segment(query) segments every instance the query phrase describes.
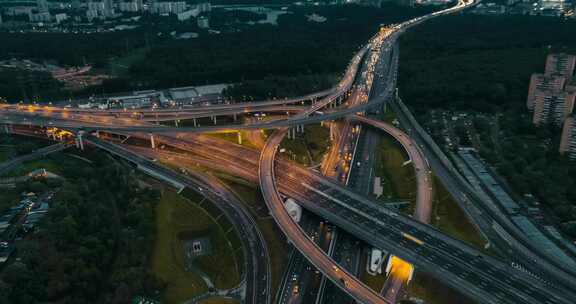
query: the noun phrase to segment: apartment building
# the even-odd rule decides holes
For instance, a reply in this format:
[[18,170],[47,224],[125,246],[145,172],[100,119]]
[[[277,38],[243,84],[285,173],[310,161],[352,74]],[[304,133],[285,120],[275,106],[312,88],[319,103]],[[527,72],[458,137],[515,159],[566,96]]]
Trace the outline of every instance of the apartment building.
[[566,83],[566,77],[559,75],[553,75],[537,73],[536,74],[532,74],[530,82],[528,95],[527,102],[527,107],[530,111],[534,109],[534,102],[537,92],[558,92],[562,91]]
[[555,92],[537,91],[535,96],[534,103],[533,123],[537,125],[553,124],[553,125],[561,127],[565,119],[572,113],[576,95],[564,92]]
[[558,54],[549,54],[546,61],[545,74],[552,75],[561,75],[566,77],[571,78],[574,73],[575,68],[576,64],[576,56],[562,53]]
[[576,117],[573,115],[569,116],[564,122],[560,146],[559,150],[560,154],[566,155],[572,160],[576,160]]

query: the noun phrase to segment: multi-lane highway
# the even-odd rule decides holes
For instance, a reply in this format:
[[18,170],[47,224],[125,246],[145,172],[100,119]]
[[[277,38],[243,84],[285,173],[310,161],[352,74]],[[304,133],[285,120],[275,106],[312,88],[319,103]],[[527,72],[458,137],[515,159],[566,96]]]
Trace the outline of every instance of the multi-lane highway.
[[[242,204],[234,194],[221,182],[215,178],[197,171],[190,171],[187,176],[177,173],[127,149],[111,143],[94,138],[87,138],[88,143],[125,159],[135,164],[138,169],[154,177],[159,178],[171,184],[181,192],[187,188],[206,197],[218,207],[234,226],[245,251],[245,263],[242,275],[246,290],[245,298],[248,303],[271,303],[271,286],[270,263],[267,245],[262,234],[250,213],[244,209]],[[155,156],[154,151],[150,154]]]
[[[302,202],[304,207],[325,217],[374,246],[398,253],[404,251],[408,251],[398,256],[414,263],[420,269],[437,275],[446,282],[458,289],[464,288],[468,292],[478,293],[478,289],[488,289],[490,296],[482,297],[479,302],[526,303],[546,303],[546,295],[539,295],[539,299],[535,301],[522,294],[527,292],[538,294],[548,287],[530,277],[529,281],[530,288],[526,288],[526,283],[521,285],[519,298],[514,296],[517,290],[507,284],[521,284],[526,275],[498,261],[494,261],[475,250],[448,237],[428,226],[416,223],[411,219],[373,207],[357,215],[345,206],[351,206],[355,209],[365,208],[376,205],[367,201],[363,198],[325,180],[320,176],[287,162],[278,172],[279,176],[280,191]],[[214,146],[215,138],[203,142],[208,146],[197,152],[200,141],[189,145],[189,149],[195,149],[197,153],[206,153],[202,156],[218,155],[220,163],[228,159],[228,163],[243,167],[242,160],[253,158],[251,153],[236,145],[228,147],[218,147],[219,154],[207,149]],[[401,235],[401,231],[406,231],[426,243],[417,247]],[[399,219],[404,219],[396,224],[401,226],[385,233],[388,228],[379,229],[376,227]],[[386,235],[395,239],[387,243],[376,243],[375,236],[382,237]],[[237,169],[247,175],[254,171],[254,164]],[[571,303],[556,299],[554,295],[547,300],[551,303]],[[363,227],[356,228],[346,225],[351,221]],[[335,196],[332,191],[345,192],[343,197]],[[564,292],[558,292],[551,288],[549,292],[556,293],[564,298]],[[328,211],[320,209],[318,204],[326,204]],[[380,220],[370,219],[372,215]],[[310,186],[318,182],[316,187]],[[304,187],[303,181],[308,181]],[[181,149],[186,148],[180,144]],[[329,190],[324,190],[327,185]],[[285,178],[290,179],[286,183]]]
[[[300,114],[272,121],[253,123],[181,128],[177,129],[149,124],[137,119],[84,114],[72,115],[62,112],[42,113],[7,110],[2,112],[1,121],[8,124],[51,126],[74,130],[83,129],[126,133],[139,132],[146,134],[193,132],[236,129],[280,128],[268,140],[257,163],[253,158],[239,159],[239,155],[230,156],[230,151],[221,151],[224,170],[233,171],[248,178],[254,178],[254,165],[258,168],[256,178],[260,183],[267,205],[280,227],[299,251],[335,284],[356,299],[365,303],[388,303],[377,293],[370,289],[334,261],[294,223],[285,210],[279,193],[295,198],[306,208],[373,246],[392,252],[481,303],[574,303],[576,296],[568,287],[575,281],[570,273],[554,267],[547,275],[558,278],[559,284],[547,284],[498,260],[494,259],[415,220],[378,207],[377,203],[325,178],[319,174],[275,158],[278,145],[286,132],[285,126],[298,125],[333,119],[351,114],[371,106],[373,102],[384,102],[394,90],[394,84],[388,84],[383,94],[370,102],[331,112],[317,113],[323,107],[340,99],[352,89],[359,64],[365,56],[359,53],[354,58],[342,82],[322,99]],[[434,17],[459,11],[472,4],[472,1],[461,1],[457,6],[396,25],[386,32],[386,42],[391,43],[403,32],[411,27]],[[416,163],[415,155],[409,153],[417,171],[418,181],[418,200],[427,200],[428,171],[424,163]],[[537,264],[555,266],[546,259],[537,255],[527,255]],[[173,176],[168,179],[181,188],[187,182]],[[167,144],[182,145],[183,140],[163,138]],[[363,121],[392,133],[377,122]],[[174,174],[157,169],[157,176],[167,176]],[[405,148],[417,151],[418,147],[408,142]],[[225,194],[213,191],[214,199]],[[212,148],[204,144],[200,147],[208,152]],[[362,49],[371,49],[374,39]],[[396,134],[400,143],[406,135]],[[212,151],[207,159],[215,159]],[[395,80],[395,68],[391,68],[392,73]],[[249,157],[252,152],[245,152]]]

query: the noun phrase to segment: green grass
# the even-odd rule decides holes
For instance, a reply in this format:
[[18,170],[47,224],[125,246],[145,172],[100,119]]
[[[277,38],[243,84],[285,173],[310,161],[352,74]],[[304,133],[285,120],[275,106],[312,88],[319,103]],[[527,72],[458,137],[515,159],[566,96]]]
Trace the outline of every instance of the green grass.
[[408,158],[403,149],[393,138],[387,136],[383,136],[380,141],[374,164],[375,168],[375,175],[381,178],[383,189],[383,195],[379,198],[382,200],[409,200],[412,204],[407,212],[412,212],[415,201],[416,189],[416,183],[414,170],[411,165],[401,166]]
[[26,162],[21,164],[14,169],[3,174],[2,177],[15,177],[24,175],[34,170],[42,168],[46,169],[46,170],[55,174],[62,174],[62,169],[58,163],[58,162],[49,157],[45,158],[29,161],[31,162]]
[[286,157],[299,163],[306,166],[315,165],[321,162],[324,155],[328,151],[330,144],[329,133],[329,129],[318,124],[305,126],[305,134],[297,133],[295,139],[289,139],[285,137],[280,146],[286,150],[284,153]]
[[44,157],[25,162],[10,171],[4,173],[1,177],[13,177],[25,175],[34,170],[42,168],[52,173],[63,176],[66,170],[72,170],[76,168],[82,168],[88,164],[84,161],[73,156],[67,153],[57,152]]
[[197,258],[194,262],[196,266],[204,271],[212,280],[217,288],[230,288],[239,283],[240,277],[237,262],[224,232],[212,216],[194,202],[188,201],[172,191],[165,191],[157,208],[157,237],[152,262],[152,268],[155,275],[167,284],[163,296],[164,303],[179,303],[207,291],[207,287],[199,275],[184,270],[184,258],[183,243],[180,237],[184,234],[190,235],[194,234],[208,236],[212,245],[212,254]]
[[257,224],[260,229],[267,244],[270,256],[271,270],[271,287],[272,285],[271,295],[275,295],[279,286],[288,261],[288,243],[280,230],[272,218],[265,219],[258,219]]
[[483,249],[485,241],[472,224],[469,222],[467,217],[455,201],[436,176],[434,176],[434,186],[435,192],[433,205],[434,207],[432,218],[432,225],[449,235],[453,237],[468,243],[480,249]]
[[287,263],[288,245],[286,240],[274,221],[269,215],[268,210],[259,191],[255,185],[250,186],[229,181],[225,181],[239,197],[242,202],[248,207],[248,209],[254,217],[259,228],[262,233],[268,247],[270,257],[272,282],[272,295],[276,295],[276,289],[279,285]]
[[422,273],[415,272],[412,280],[408,285],[408,294],[412,297],[418,298],[424,300],[424,303],[429,304],[468,304],[473,303],[452,289],[442,284],[436,280]]
[[305,128],[304,139],[312,158],[311,161],[315,164],[321,162],[324,155],[328,150],[330,146],[330,133],[329,128],[321,126],[320,124],[306,125]]
[[372,289],[378,292],[381,291],[382,288],[386,280],[386,275],[385,273],[376,275],[375,276],[368,274],[364,267],[363,266],[361,270],[362,274],[361,277],[361,281],[363,282]]
[[220,297],[213,297],[215,298],[211,298],[203,300],[200,301],[199,304],[238,304],[240,303],[238,300]]
[[[206,133],[206,135],[222,139],[238,144],[238,132],[219,132],[215,133]],[[250,141],[246,131],[240,131],[240,133],[242,137],[242,145],[248,147],[258,149],[260,148],[255,144]]]
[[269,213],[264,200],[259,190],[256,185],[247,182],[245,183],[241,183],[237,181],[231,180],[223,180],[234,192],[239,198],[242,202],[250,211],[255,218],[269,217]]
[[391,123],[397,118],[396,113],[389,109],[387,111],[382,113],[381,116],[381,120],[382,120],[388,123]]
[[210,224],[209,217],[199,210],[190,206],[180,197],[175,193],[171,191],[166,191],[163,195],[157,207],[157,234],[152,261],[152,269],[155,275],[166,284],[163,296],[164,303],[178,303],[198,295],[208,290],[206,285],[198,275],[184,270],[182,245],[178,240],[177,236],[179,232],[197,229],[201,229]]

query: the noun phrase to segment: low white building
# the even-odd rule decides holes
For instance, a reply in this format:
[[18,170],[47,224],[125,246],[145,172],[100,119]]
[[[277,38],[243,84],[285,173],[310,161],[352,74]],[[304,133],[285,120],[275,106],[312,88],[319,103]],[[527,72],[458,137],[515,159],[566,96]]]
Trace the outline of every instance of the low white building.
[[284,204],[285,208],[289,214],[296,223],[299,223],[301,219],[302,214],[302,210],[301,206],[297,204],[295,200],[291,198],[288,198],[285,202]]

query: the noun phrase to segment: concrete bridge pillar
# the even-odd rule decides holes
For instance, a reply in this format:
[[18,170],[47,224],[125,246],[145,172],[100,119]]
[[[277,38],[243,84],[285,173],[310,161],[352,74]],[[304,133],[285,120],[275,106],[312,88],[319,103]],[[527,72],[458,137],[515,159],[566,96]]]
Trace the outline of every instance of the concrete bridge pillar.
[[292,139],[296,139],[296,128],[291,128],[290,131],[292,134]]
[[211,117],[214,125],[218,124],[217,123],[217,119],[215,115],[214,115]]
[[5,124],[4,127],[4,132],[7,134],[11,134],[12,132],[12,125],[8,124]]
[[78,131],[76,139],[76,147],[83,151],[84,150],[84,146],[83,139],[84,131],[80,130],[82,131]]
[[177,119],[174,120],[175,126],[177,129],[179,126],[179,120]]
[[155,139],[153,134],[149,134],[150,136],[150,138],[151,148],[154,149],[156,148]]
[[236,122],[237,120],[237,115],[235,112],[233,115],[233,121]]
[[194,127],[197,127],[197,119],[195,118],[193,118],[193,123]]
[[335,136],[334,128],[334,124],[332,123],[330,123],[330,128],[329,126],[330,132],[330,140],[333,141]]
[[304,125],[297,125],[297,127],[296,131],[300,133],[304,133],[305,131]]

